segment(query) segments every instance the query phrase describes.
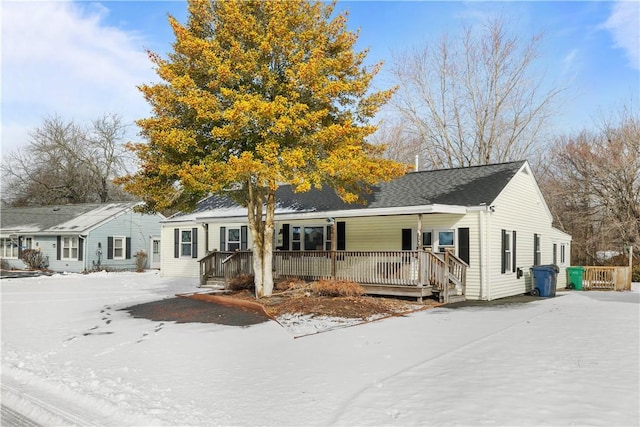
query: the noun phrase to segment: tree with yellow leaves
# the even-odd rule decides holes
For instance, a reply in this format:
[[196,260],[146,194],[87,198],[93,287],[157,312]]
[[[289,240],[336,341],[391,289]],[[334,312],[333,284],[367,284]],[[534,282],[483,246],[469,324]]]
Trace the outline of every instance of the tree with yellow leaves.
[[300,193],[327,183],[347,202],[358,202],[370,185],[402,175],[408,170],[408,166],[382,158],[382,148],[366,142],[366,137],[377,129],[369,122],[393,91],[370,91],[370,83],[380,66],[366,68],[363,63],[367,53],[353,51],[358,35],[346,29],[346,13],[333,15],[335,4],[303,1],[231,1],[189,0],[189,19],[184,26],[169,16],[176,40],[167,59],[149,53],[163,83],[143,85],[139,88],[153,108],[152,117],[137,121],[147,142],[129,145],[142,162],[138,173],[124,177],[126,189],[144,200],[149,211],[192,207],[197,200],[209,194],[223,192],[248,209],[249,228],[252,234],[256,297],[270,296],[273,288],[272,259],[276,188],[289,183]]

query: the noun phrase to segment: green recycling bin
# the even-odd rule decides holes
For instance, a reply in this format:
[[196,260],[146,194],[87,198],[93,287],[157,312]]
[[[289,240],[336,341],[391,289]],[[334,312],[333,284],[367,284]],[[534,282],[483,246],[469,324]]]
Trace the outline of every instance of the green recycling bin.
[[583,290],[583,283],[584,267],[580,266],[572,266],[567,268],[567,285],[570,289]]

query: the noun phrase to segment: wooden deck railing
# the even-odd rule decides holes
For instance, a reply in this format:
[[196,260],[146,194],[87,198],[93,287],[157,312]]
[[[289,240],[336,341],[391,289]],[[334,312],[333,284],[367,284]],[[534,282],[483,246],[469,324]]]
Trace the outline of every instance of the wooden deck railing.
[[631,290],[631,277],[629,267],[621,266],[584,266],[583,289],[588,290],[602,289],[617,290]]
[[[467,264],[450,253],[441,254],[422,251],[274,251],[273,260],[274,278],[289,277],[296,277],[308,280],[330,279],[347,280],[363,284],[406,286],[431,286],[434,291],[447,294],[455,289],[456,293],[464,294],[465,290]],[[241,274],[253,274],[252,251],[224,252],[215,251],[200,259],[200,284],[205,285],[209,277],[228,280]]]

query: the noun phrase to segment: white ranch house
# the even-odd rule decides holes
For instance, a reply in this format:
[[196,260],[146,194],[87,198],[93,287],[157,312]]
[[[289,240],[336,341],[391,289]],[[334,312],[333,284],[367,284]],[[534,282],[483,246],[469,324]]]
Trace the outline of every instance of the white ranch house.
[[[553,227],[551,215],[527,161],[519,161],[485,166],[414,172],[375,187],[367,197],[367,204],[345,204],[328,188],[295,194],[289,185],[277,190],[276,227],[274,259],[274,276],[293,276],[310,278],[333,277],[353,280],[363,284],[368,293],[377,294],[426,296],[439,293],[441,300],[451,301],[463,294],[466,299],[491,300],[529,292],[532,288],[530,266],[552,264],[558,265],[557,288],[566,287],[565,270],[569,263],[571,236]],[[161,271],[164,276],[197,278],[202,286],[214,278],[226,279],[235,274],[250,273],[251,236],[247,228],[246,210],[225,197],[211,196],[201,201],[193,212],[177,215],[162,221]]]
[[135,270],[137,266],[136,253],[141,250],[147,253],[146,268],[160,268],[160,223],[165,217],[159,214],[151,215],[134,212],[135,202],[117,202],[119,203],[62,205],[38,207],[0,208],[0,258],[11,267],[22,269],[26,267],[21,259],[21,251],[28,249],[34,249],[43,253],[44,267],[56,272],[82,272],[102,269],[123,270]]

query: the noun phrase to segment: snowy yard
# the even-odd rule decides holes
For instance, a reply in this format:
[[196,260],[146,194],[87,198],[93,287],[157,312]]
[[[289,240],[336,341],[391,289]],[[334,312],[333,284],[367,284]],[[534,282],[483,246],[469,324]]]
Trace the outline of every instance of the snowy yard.
[[472,425],[476,426],[541,425],[636,426],[640,425],[640,285],[634,284],[632,292],[559,292],[558,297],[519,305],[449,309],[444,307],[295,339],[290,331],[272,321],[244,328],[211,324],[160,322],[132,318],[123,308],[195,290],[195,280],[162,279],[157,272],[140,273],[101,273],[1,280],[2,404],[29,416],[45,425],[272,425]]

